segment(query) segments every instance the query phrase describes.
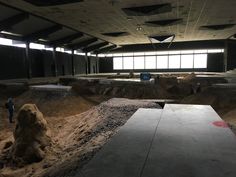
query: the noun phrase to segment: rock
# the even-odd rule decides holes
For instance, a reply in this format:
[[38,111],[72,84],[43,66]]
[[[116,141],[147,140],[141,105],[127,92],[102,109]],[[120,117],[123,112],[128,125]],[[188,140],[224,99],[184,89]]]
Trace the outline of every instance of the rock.
[[50,137],[47,134],[48,130],[47,123],[43,116],[43,115],[38,109],[36,105],[32,104],[26,104],[20,109],[16,119],[17,121],[16,127],[14,133],[14,137],[15,141],[13,144],[11,152],[13,162],[27,164],[40,161],[44,158],[45,154],[45,147],[49,146],[51,143]]

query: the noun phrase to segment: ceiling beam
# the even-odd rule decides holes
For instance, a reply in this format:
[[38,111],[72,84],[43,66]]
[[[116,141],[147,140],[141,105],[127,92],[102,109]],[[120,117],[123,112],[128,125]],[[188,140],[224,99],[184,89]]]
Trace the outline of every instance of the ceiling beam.
[[29,14],[25,13],[21,13],[17,15],[15,15],[13,16],[8,18],[1,21],[0,22],[0,31],[6,31],[10,29],[15,25],[29,18]]
[[70,4],[74,3],[83,2],[83,0],[23,0],[25,1],[32,4],[36,6],[43,6],[41,7],[48,6],[52,6],[61,5]]
[[74,44],[68,45],[68,48],[70,48],[74,50],[84,48],[82,47],[86,47],[91,44],[97,41],[99,39],[95,38],[91,38],[93,39],[90,39],[80,42]]
[[100,49],[95,51],[94,53],[98,54],[102,53],[106,53],[109,52],[109,51],[114,49],[117,48],[117,45],[114,45],[110,46],[103,48]]
[[24,41],[32,41],[30,42],[36,41],[41,38],[44,38],[53,33],[62,29],[62,26],[58,25],[54,25],[54,26],[40,30],[25,36],[23,38]]
[[0,36],[1,38],[5,38],[15,40],[21,41],[23,39],[21,38],[23,37],[10,34],[7,34],[0,32]]
[[83,35],[83,33],[75,33],[77,34],[73,34],[59,39],[53,40],[55,41],[51,41],[50,40],[49,45],[57,46],[61,46],[70,42],[74,40],[82,37]]
[[110,43],[108,42],[104,42],[94,45],[88,47],[83,49],[83,51],[87,53],[88,52],[90,52],[98,49],[108,45]]

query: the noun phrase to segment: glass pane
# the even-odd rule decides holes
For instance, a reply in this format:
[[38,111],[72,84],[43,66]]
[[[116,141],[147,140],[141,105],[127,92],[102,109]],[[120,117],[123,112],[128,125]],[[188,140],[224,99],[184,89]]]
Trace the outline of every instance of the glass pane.
[[160,51],[155,53],[158,55],[168,55],[169,52],[167,51]]
[[193,68],[193,55],[182,55],[181,58],[181,68]]
[[123,56],[133,56],[135,54],[133,53],[123,53]]
[[157,56],[157,69],[167,69],[168,67],[168,56]]
[[124,64],[124,68],[122,69],[133,69],[133,57],[124,57],[123,60]]
[[157,52],[145,52],[145,55],[156,55]]
[[113,60],[113,69],[116,70],[121,70],[122,68],[123,63],[122,58],[123,57],[114,57]]
[[207,54],[197,54],[195,55],[194,56],[194,68],[207,68]]
[[122,53],[114,53],[113,56],[121,56],[122,58]]
[[7,45],[11,46],[12,44],[12,40],[3,38],[0,38],[0,45]]
[[169,68],[172,69],[179,69],[180,67],[180,55],[170,55],[169,58]]
[[208,50],[208,53],[222,53],[222,49],[210,49],[212,50]]
[[169,54],[180,54],[180,51],[169,51]]
[[134,69],[144,69],[144,57],[143,56],[141,57],[134,57]]
[[145,59],[145,69],[156,69],[156,56],[146,56]]
[[33,49],[39,49],[40,50],[45,49],[45,45],[34,43],[30,43],[30,48]]
[[106,57],[113,57],[113,54],[106,54]]
[[[105,57],[105,54],[98,54],[98,57]],[[76,53],[78,53],[77,51]]]
[[194,53],[207,53],[207,50],[195,50]]
[[181,51],[181,54],[193,54],[195,52],[192,50],[185,50]]
[[56,50],[56,51],[60,52],[64,52],[64,48],[57,47]]
[[135,51],[134,56],[144,56],[145,53],[143,52],[136,52]]

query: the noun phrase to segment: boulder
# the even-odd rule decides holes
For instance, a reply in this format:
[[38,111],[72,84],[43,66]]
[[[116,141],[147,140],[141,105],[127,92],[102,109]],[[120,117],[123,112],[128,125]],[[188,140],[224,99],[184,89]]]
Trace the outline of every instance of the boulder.
[[14,133],[14,138],[15,140],[12,146],[11,152],[12,160],[16,163],[27,164],[41,161],[45,156],[45,149],[48,145],[49,147],[51,143],[50,137],[48,135],[48,130],[47,123],[43,116],[43,115],[38,109],[36,105],[32,104],[25,104],[19,111],[19,112],[16,119],[17,120],[16,127]]

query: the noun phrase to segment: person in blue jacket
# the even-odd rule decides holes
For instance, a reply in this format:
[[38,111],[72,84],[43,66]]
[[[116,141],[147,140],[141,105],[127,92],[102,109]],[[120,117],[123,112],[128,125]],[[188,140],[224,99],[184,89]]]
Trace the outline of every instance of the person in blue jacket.
[[9,122],[12,123],[13,123],[13,122],[14,108],[15,110],[14,104],[12,98],[9,98],[6,104],[6,107],[8,111],[9,117]]

